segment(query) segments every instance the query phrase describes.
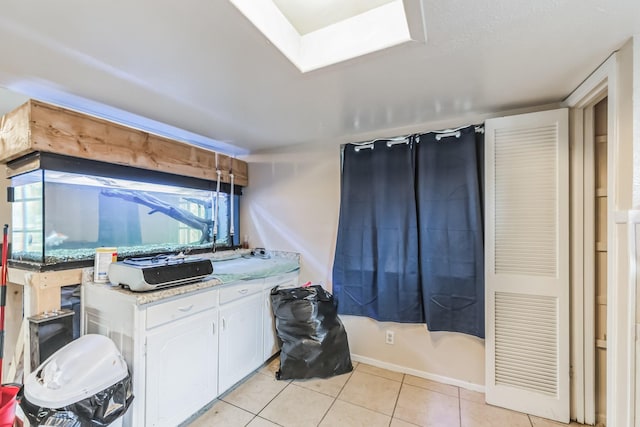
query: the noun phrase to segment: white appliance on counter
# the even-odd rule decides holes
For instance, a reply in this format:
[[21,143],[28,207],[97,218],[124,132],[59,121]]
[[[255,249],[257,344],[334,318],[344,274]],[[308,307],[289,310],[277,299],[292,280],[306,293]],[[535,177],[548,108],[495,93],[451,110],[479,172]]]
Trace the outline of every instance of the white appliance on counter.
[[133,291],[147,291],[194,282],[213,274],[213,266],[211,260],[197,257],[187,257],[183,255],[159,255],[151,257],[130,258],[109,265],[108,276],[109,280],[112,284],[125,286]]

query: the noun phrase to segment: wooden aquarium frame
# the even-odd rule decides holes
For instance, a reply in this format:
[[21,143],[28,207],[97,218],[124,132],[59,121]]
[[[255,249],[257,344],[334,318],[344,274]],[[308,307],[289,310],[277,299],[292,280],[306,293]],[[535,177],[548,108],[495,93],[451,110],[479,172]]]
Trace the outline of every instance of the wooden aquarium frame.
[[216,164],[221,171],[221,182],[230,183],[229,171],[233,172],[235,185],[248,186],[248,170],[247,163],[224,154],[193,146],[185,142],[169,139],[92,116],[34,100],[30,100],[0,119],[0,163],[6,163],[34,152],[49,152],[79,158],[99,161],[215,181],[217,177]]

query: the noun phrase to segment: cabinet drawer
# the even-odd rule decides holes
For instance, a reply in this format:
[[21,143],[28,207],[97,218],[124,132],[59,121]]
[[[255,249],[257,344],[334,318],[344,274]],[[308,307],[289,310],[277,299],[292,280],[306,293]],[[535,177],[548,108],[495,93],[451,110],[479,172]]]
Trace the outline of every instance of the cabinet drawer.
[[220,289],[220,305],[224,304],[246,296],[261,292],[264,281],[263,279],[252,280],[244,281],[226,286]]
[[202,311],[217,306],[217,295],[218,291],[216,290],[182,297],[177,299],[161,303],[147,308],[146,312],[147,330],[155,327]]

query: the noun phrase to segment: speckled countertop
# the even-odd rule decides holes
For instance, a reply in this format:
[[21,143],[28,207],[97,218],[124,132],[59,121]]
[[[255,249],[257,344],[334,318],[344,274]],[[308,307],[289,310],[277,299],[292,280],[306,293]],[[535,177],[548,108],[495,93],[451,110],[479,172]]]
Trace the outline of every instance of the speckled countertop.
[[119,286],[115,286],[109,283],[93,283],[93,268],[87,268],[83,270],[82,284],[88,286],[99,286],[135,298],[136,305],[143,305],[159,301],[164,299],[186,294],[200,290],[244,280],[267,277],[286,273],[299,269],[299,254],[295,253],[278,251],[264,251],[264,258],[251,256],[251,250],[222,251],[215,253],[196,255],[199,257],[212,258],[214,269],[213,274],[204,280],[188,284],[175,286],[152,291],[140,292],[134,292]]

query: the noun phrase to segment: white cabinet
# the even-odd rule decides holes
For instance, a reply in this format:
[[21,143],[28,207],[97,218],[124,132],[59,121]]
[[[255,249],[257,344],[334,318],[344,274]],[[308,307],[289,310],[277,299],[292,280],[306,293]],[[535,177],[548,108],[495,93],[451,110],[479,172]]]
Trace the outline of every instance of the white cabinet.
[[84,333],[96,333],[108,336],[114,341],[126,361],[132,376],[134,400],[124,417],[124,426],[174,426],[180,424],[217,396],[218,314],[218,290],[211,289],[199,290],[182,295],[168,297],[148,304],[143,302],[147,296],[100,285],[88,284],[83,287],[83,305]]
[[[269,293],[274,286],[290,287],[298,285],[298,271],[278,276],[244,281],[202,289],[195,285],[191,291],[187,286],[177,289],[138,294],[105,285],[87,284],[83,285],[83,333],[96,333],[108,336],[113,340],[125,359],[131,372],[134,400],[123,420],[124,426],[175,426],[183,422],[260,366],[278,350]],[[185,292],[180,295],[170,296],[172,292]]]
[[189,417],[217,397],[217,358],[218,348],[217,329],[218,309],[208,309],[208,310],[156,328],[148,332],[146,339],[146,426],[175,426]]
[[219,319],[220,325],[219,348],[219,393],[223,393],[240,380],[257,368],[264,362],[262,340],[262,290],[263,278],[226,286],[220,290],[220,300]]
[[275,326],[275,319],[273,314],[270,295],[271,289],[277,286],[280,288],[290,288],[298,286],[298,271],[266,278],[263,288],[263,361],[266,361],[279,351],[279,346]]

